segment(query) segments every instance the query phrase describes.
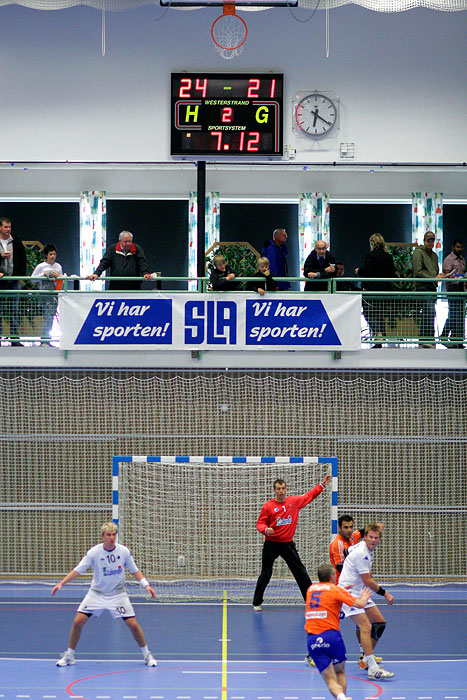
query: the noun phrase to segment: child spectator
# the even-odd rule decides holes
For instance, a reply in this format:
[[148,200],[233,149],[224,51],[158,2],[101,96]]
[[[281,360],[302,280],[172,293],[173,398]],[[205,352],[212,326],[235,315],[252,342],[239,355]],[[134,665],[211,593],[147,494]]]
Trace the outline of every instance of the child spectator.
[[227,266],[226,260],[223,255],[215,255],[213,259],[213,269],[210,275],[210,282],[213,291],[235,291],[238,287],[238,282],[234,282],[235,275],[232,269]]
[[[36,266],[32,273],[32,277],[40,277],[45,278],[39,282],[40,289],[46,291],[56,290],[62,288],[63,282],[55,279],[64,275],[60,264],[56,262],[57,251],[53,244],[47,244],[42,251],[45,259],[43,262]],[[44,319],[44,324],[42,333],[42,337],[46,339],[45,344],[50,344],[52,327],[57,308],[57,294],[43,294],[40,299],[40,303]]]
[[265,291],[277,291],[278,285],[273,278],[270,271],[270,264],[267,257],[260,257],[258,260],[258,264],[256,272],[254,274],[255,277],[261,277],[265,280],[257,281],[251,281],[247,283],[247,290],[257,292],[261,295],[264,295]]

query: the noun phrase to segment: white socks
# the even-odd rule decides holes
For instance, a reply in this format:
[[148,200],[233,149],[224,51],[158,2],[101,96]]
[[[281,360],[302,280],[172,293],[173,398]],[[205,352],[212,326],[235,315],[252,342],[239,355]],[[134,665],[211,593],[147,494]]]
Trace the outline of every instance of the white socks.
[[364,657],[364,660],[367,662],[368,666],[368,670],[372,672],[376,671],[379,668],[375,660],[375,658],[373,654],[368,656]]
[[146,644],[144,647],[140,647],[143,657],[144,658],[146,657],[149,652],[148,646]]

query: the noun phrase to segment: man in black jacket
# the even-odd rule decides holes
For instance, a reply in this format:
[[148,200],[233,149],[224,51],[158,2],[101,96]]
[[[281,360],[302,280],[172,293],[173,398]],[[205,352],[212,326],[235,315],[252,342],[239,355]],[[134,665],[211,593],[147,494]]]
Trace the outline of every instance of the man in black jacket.
[[[142,277],[148,281],[152,279],[143,249],[138,245],[133,243],[133,234],[128,231],[122,231],[119,236],[119,242],[109,247],[106,251],[99,265],[93,274],[89,275],[87,278],[93,281],[99,277],[105,270],[110,269],[110,277]],[[135,281],[111,281],[109,284],[109,290],[136,290],[141,289],[142,282]]]
[[317,279],[326,280],[322,282],[307,282],[305,285],[305,291],[328,291],[328,280],[332,278],[336,275],[336,261],[333,255],[327,249],[327,243],[323,240],[316,241],[314,249],[307,258],[304,265],[304,276],[311,280]]
[[[1,277],[18,276],[26,276],[26,252],[22,241],[18,237],[11,234],[11,220],[6,217],[0,217],[0,248],[1,264],[0,269]],[[11,342],[13,346],[20,346],[18,331],[20,320],[19,295],[14,293],[10,295],[6,294],[2,295],[2,314],[9,318]],[[0,290],[19,290],[21,282],[18,280],[1,279],[0,284]]]

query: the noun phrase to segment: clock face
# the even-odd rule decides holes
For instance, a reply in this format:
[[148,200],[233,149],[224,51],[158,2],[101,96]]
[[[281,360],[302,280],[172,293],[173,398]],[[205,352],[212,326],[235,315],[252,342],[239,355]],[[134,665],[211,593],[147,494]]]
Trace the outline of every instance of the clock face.
[[337,117],[337,108],[334,102],[328,97],[320,93],[312,93],[300,99],[296,106],[295,111],[295,120],[298,131],[306,135],[315,138],[320,138],[328,135],[336,125]]

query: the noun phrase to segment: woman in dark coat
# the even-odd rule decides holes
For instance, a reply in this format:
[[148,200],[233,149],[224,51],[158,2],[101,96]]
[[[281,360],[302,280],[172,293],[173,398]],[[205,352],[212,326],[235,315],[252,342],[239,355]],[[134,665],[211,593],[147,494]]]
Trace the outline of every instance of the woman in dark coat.
[[[363,266],[355,269],[355,274],[365,278],[385,278],[396,277],[396,273],[392,255],[388,252],[383,235],[376,233],[370,237],[370,251],[365,257]],[[364,296],[364,312],[370,328],[371,335],[379,339],[386,335],[385,328],[386,317],[390,314],[391,300],[383,296],[374,296],[368,297]],[[376,282],[366,281],[363,286],[366,291],[377,292],[393,291],[392,283],[388,281],[380,281]],[[381,343],[377,342],[373,347],[381,349]]]

